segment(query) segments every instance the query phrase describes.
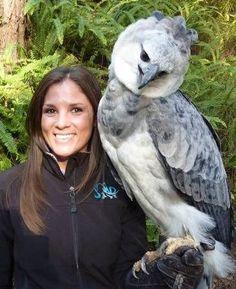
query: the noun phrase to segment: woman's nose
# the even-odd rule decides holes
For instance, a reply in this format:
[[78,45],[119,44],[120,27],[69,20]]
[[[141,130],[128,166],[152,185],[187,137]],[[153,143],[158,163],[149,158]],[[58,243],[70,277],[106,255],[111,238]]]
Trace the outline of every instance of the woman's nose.
[[61,129],[66,128],[64,127],[69,127],[70,125],[70,121],[69,117],[66,113],[62,112],[60,113],[58,113],[58,117],[56,123],[56,127],[60,128]]

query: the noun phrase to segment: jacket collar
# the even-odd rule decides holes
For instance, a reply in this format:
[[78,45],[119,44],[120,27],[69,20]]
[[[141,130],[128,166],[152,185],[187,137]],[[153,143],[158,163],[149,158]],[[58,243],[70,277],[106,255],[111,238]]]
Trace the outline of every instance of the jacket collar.
[[89,153],[85,152],[79,152],[74,155],[71,156],[68,161],[65,173],[63,174],[61,171],[56,158],[53,154],[49,152],[45,152],[43,158],[43,167],[48,171],[54,175],[61,179],[70,178],[77,167],[80,171],[84,172],[86,169],[89,159]]

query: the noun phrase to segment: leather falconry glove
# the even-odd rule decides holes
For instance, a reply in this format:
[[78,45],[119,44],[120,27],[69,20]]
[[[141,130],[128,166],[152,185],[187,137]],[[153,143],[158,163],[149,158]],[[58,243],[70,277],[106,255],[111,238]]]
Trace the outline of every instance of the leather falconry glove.
[[[201,252],[196,248],[188,246],[181,246],[176,249],[173,253],[159,257],[155,259],[150,262],[143,260],[147,259],[145,255],[141,261],[141,267],[138,271],[131,270],[128,274],[126,280],[126,284],[124,289],[133,289],[137,288],[148,289],[165,289],[169,288],[180,289],[195,289],[200,281],[203,273],[203,256]],[[145,261],[145,266],[142,262]]]

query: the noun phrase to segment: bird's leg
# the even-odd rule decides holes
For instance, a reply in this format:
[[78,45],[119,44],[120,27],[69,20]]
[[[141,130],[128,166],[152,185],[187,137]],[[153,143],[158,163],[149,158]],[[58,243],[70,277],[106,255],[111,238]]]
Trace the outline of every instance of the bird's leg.
[[159,249],[160,253],[160,256],[168,255],[172,254],[180,247],[186,246],[196,248],[197,246],[196,242],[194,241],[190,235],[188,235],[182,238],[169,238],[164,242],[162,244]]

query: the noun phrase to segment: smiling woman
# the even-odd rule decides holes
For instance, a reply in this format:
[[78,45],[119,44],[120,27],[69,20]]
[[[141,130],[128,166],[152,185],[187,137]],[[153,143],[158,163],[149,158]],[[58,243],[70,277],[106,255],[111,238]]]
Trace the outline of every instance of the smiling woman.
[[89,100],[77,84],[68,78],[60,83],[53,84],[48,90],[45,97],[41,122],[42,132],[44,138],[49,148],[56,157],[61,170],[65,171],[68,159],[72,155],[79,151],[86,152],[88,143],[91,137],[95,121],[94,116],[93,108]]
[[[165,289],[179,281],[180,270],[185,281],[182,289],[193,289],[202,272],[202,259],[199,251],[184,247],[183,250],[147,265],[150,275],[141,271],[134,273],[132,269],[134,263],[142,257],[147,249],[145,225],[145,216],[135,200],[131,201],[123,189],[113,177],[114,171],[102,148],[96,122],[98,104],[101,97],[100,89],[94,76],[84,68],[76,67],[59,67],[49,72],[41,81],[31,100],[27,117],[27,128],[30,139],[30,144],[27,161],[0,174],[0,289],[37,289],[41,288],[52,289],[130,289],[134,288]],[[181,255],[185,256],[183,262]],[[162,266],[160,271],[158,266]]]

